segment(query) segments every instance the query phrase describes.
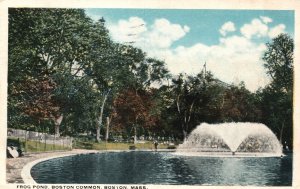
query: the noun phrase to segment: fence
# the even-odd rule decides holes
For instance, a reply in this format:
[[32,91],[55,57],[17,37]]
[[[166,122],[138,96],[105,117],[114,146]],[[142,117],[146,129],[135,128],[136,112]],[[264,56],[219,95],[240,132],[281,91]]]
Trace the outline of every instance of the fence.
[[45,151],[64,150],[68,150],[72,149],[72,145],[73,139],[72,137],[59,137],[45,133],[36,132],[17,129],[13,129],[9,128],[7,133],[8,139],[13,140],[17,140],[17,141],[21,146],[25,152]]

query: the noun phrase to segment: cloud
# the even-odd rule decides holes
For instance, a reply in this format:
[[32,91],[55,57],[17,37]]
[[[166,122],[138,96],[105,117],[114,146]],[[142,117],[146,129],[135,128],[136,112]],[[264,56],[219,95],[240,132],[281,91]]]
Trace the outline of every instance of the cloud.
[[167,19],[162,18],[160,19],[156,19],[154,23],[151,27],[151,30],[145,36],[145,42],[148,44],[152,45],[153,47],[164,48],[169,48],[172,44],[174,42],[180,39],[188,33],[190,29],[188,26],[182,26],[178,24],[174,24],[170,23]]
[[119,42],[130,42],[136,39],[145,32],[147,31],[147,27],[146,22],[142,19],[138,17],[131,17],[127,20],[119,20],[117,24],[114,24],[108,25],[108,28],[113,39]]
[[251,38],[254,36],[258,37],[262,37],[267,36],[268,32],[268,28],[267,24],[263,23],[262,20],[258,19],[253,19],[250,24],[246,24],[242,26],[240,30],[243,36],[250,39]]
[[165,60],[172,74],[177,74],[181,72],[185,72],[191,74],[196,74],[200,72],[205,62],[207,63],[207,69],[213,73],[219,79],[230,84],[237,84],[244,81],[247,88],[251,91],[256,91],[259,87],[263,87],[270,82],[269,81],[264,69],[262,60],[260,58],[262,53],[267,47],[263,44],[256,44],[252,42],[247,38],[243,36],[235,36],[237,35],[226,38],[222,38],[219,44],[210,46],[199,43],[190,47],[185,47],[181,46],[161,54]]
[[178,24],[173,24],[168,20],[164,18],[156,19],[153,24],[148,27],[146,23],[142,18],[136,17],[131,17],[127,20],[121,20],[116,24],[108,26],[113,39],[119,42],[134,42],[136,46],[140,47],[144,49],[155,48],[168,48],[176,41],[180,39],[186,35],[191,29],[186,25],[182,26]]
[[248,39],[244,37],[238,36],[232,36],[232,37],[221,40],[220,44],[213,49],[209,55],[208,59],[207,68],[213,72],[218,78],[228,83],[232,83],[237,84],[242,81],[244,81],[246,86],[249,90],[254,91],[261,87],[265,86],[269,81],[264,69],[262,60],[260,59],[262,53],[266,48],[264,44],[256,44],[252,42]]
[[273,20],[271,18],[263,16],[260,16],[260,19],[266,24],[271,23]]
[[172,50],[167,50],[163,52],[160,52],[160,56],[164,59],[167,64],[167,66],[172,74],[176,74],[184,72],[190,74],[195,74],[199,73],[202,68],[208,54],[211,50],[211,47],[205,45],[200,43],[199,43],[189,47],[180,46]]
[[190,28],[189,27],[185,25],[183,28],[183,29],[187,34],[190,30]]
[[[261,42],[257,42],[256,38],[272,38],[285,31],[285,25],[280,24],[270,28],[268,24],[272,22],[272,18],[260,16],[262,17],[252,19],[250,23],[246,23],[240,28],[236,28],[234,23],[230,21],[223,24],[219,30],[220,34],[219,43],[214,45],[208,45],[198,42],[191,46],[174,46],[174,43],[187,35],[190,30],[189,26],[172,23],[168,20],[164,18],[156,19],[151,23],[147,23],[142,19],[138,17],[131,17],[126,20],[121,20],[115,24],[108,27],[114,40],[121,42],[126,42],[133,41],[135,46],[142,48],[150,57],[157,58],[165,61],[168,68],[172,74],[176,74],[184,72],[188,74],[196,74],[201,71],[205,62],[207,63],[207,69],[213,73],[215,77],[227,83],[237,84],[244,81],[246,88],[253,92],[260,87],[263,87],[269,83],[270,79],[267,75],[261,57],[266,48],[265,44]],[[228,36],[227,33],[236,31],[238,29],[242,33]]]
[[230,21],[228,22],[226,22],[226,23],[222,25],[221,29],[219,31],[223,37],[224,36],[228,33],[231,32],[232,32],[236,30],[235,27],[234,23]]
[[285,28],[287,27],[283,24],[280,24],[276,26],[272,28],[271,28],[268,34],[269,37],[272,38],[276,37],[277,36],[282,33],[285,33]]
[[256,18],[251,21],[251,23],[243,25],[240,30],[243,36],[250,39],[250,38],[255,37],[266,37],[273,38],[280,34],[281,33],[285,33],[285,28],[287,27],[283,24],[280,24],[275,26],[272,28],[270,28],[268,24],[274,21],[272,19],[268,17],[260,16],[260,19]]

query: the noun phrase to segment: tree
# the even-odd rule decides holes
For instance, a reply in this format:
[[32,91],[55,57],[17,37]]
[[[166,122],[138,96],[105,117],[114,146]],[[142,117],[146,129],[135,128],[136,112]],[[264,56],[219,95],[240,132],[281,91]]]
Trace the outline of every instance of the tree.
[[259,104],[259,100],[257,99],[256,95],[252,93],[246,89],[243,83],[242,83],[238,86],[231,86],[225,89],[223,95],[222,103],[220,107],[221,115],[221,120],[222,122],[226,121],[245,122],[259,122],[261,119],[261,112]]
[[[55,124],[55,130],[57,135],[59,135],[59,126],[62,118],[66,116],[70,110],[65,106],[65,100],[70,101],[70,93],[61,94],[61,92],[72,92],[72,85],[77,82],[78,78],[85,77],[84,70],[88,65],[89,52],[96,47],[90,42],[94,41],[96,36],[97,42],[103,45],[109,35],[103,36],[101,32],[105,29],[100,30],[93,24],[91,19],[85,15],[84,10],[78,9],[14,9],[9,9],[9,67],[8,65],[9,74],[8,83],[9,87],[8,104],[9,120],[20,120],[24,111],[20,106],[16,106],[16,102],[25,102],[26,98],[21,94],[26,94],[33,89],[27,88],[24,92],[21,83],[29,83],[40,79],[45,78],[54,83],[55,88],[51,92],[48,105],[55,99],[55,106],[59,106],[59,114],[50,118]],[[42,94],[38,93],[33,93],[35,99],[39,99]],[[44,112],[53,108],[49,106],[42,106]],[[34,88],[34,84],[30,86]],[[67,90],[63,89],[70,88]]]
[[129,135],[134,132],[134,144],[137,141],[138,129],[145,131],[149,131],[154,130],[158,123],[159,115],[154,110],[156,105],[152,98],[152,92],[148,92],[144,90],[137,91],[138,95],[134,89],[128,89],[121,92],[117,97],[114,102],[114,106],[113,119],[114,129],[120,132],[125,131]]
[[213,81],[212,76],[209,72],[208,74],[202,72],[195,77],[182,74],[172,80],[173,84],[172,87],[174,103],[173,105],[175,105],[182,131],[184,140],[186,140],[188,132],[190,132],[193,127],[191,127],[191,120],[194,115],[195,117],[195,107],[199,108],[202,104],[202,106],[208,102],[205,95],[206,90],[209,83]]
[[[118,92],[131,91],[135,91],[135,99],[143,99],[141,91],[151,92],[151,84],[155,83],[159,83],[168,75],[168,71],[165,67],[165,62],[161,61],[151,58],[147,58],[145,53],[141,49],[130,46],[123,45],[119,44],[116,49],[117,49],[116,53],[113,57],[114,62],[113,67],[110,71],[111,72],[110,77],[114,82],[113,83],[114,89],[112,95],[118,96]],[[136,131],[138,123],[138,119],[136,119],[137,122],[132,124],[134,131]],[[138,112],[135,111],[135,116],[139,118]],[[134,137],[136,143],[136,137],[137,132],[136,132]]]
[[274,89],[279,90],[285,90],[286,94],[292,91],[293,83],[293,54],[294,44],[293,39],[286,34],[280,34],[280,35],[273,39],[271,43],[267,43],[267,49],[262,58],[265,62],[264,66],[267,70],[267,72],[272,79],[272,84]]
[[[74,131],[74,123],[78,122],[82,125],[88,125],[95,124],[96,136],[97,141],[100,141],[100,133],[104,116],[109,117],[113,100],[123,88],[133,88],[137,91],[149,87],[154,82],[160,81],[167,71],[164,67],[164,62],[150,58],[140,49],[130,46],[112,42],[106,29],[104,19],[94,22],[86,16],[83,9],[36,9],[10,8],[9,13],[9,54],[8,103],[9,125],[16,127],[24,123],[34,125],[36,120],[46,116],[40,114],[40,118],[33,116],[41,112],[46,112],[48,121],[53,121],[56,135],[60,134],[60,127],[62,126],[69,131]],[[47,95],[36,91],[36,85],[40,82],[48,89]],[[84,119],[78,120],[76,115],[81,115]],[[78,130],[83,131],[84,127],[78,127]],[[32,101],[27,101],[30,95]]]
[[262,116],[263,120],[262,121],[271,128],[271,129],[276,135],[281,143],[283,144],[283,142],[288,142],[288,143],[291,148],[292,144],[293,130],[293,126],[292,111],[293,113],[292,104],[292,95],[283,93],[284,92],[274,92],[274,90],[271,86],[267,86],[266,88],[259,92],[260,98],[261,96]]
[[279,139],[281,143],[286,142],[292,147],[293,124],[292,120],[293,104],[293,50],[294,46],[293,39],[286,34],[281,34],[268,43],[267,44],[267,49],[262,58],[265,62],[264,66],[267,70],[267,72],[272,79],[271,83],[264,89],[258,93],[260,95],[263,112],[263,120],[275,133]]
[[[31,124],[37,124],[40,126],[41,121],[52,119],[58,116],[59,112],[59,107],[57,103],[53,98],[53,91],[56,85],[51,79],[47,77],[37,78],[27,79],[26,82],[23,81],[17,86],[18,88],[11,89],[10,94],[11,99],[17,98],[19,102],[13,103],[9,102],[9,107],[13,107],[17,106],[19,109],[18,114],[27,116],[32,119]],[[12,121],[11,116],[9,121]],[[26,125],[24,129],[27,129]],[[21,122],[26,121],[22,120]],[[19,124],[18,122],[15,124]]]

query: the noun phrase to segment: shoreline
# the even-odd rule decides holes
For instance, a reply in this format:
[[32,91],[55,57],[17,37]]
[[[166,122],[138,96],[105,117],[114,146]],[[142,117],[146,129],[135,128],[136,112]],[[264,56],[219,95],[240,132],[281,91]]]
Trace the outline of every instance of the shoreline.
[[[157,151],[144,149],[145,150],[97,150],[77,149],[72,149],[74,150],[66,151],[45,152],[39,153],[28,153],[21,157],[15,158],[6,158],[6,184],[37,184],[32,177],[30,172],[32,167],[41,162],[46,161],[50,159],[65,157],[70,156],[82,154],[91,154],[98,153],[113,152],[136,151],[150,151],[155,152]],[[157,152],[175,152],[175,150],[159,149],[158,148]],[[235,157],[237,158],[242,157],[238,154],[235,156],[231,156],[231,158]],[[275,157],[273,156],[263,155],[265,156],[256,156],[259,157]],[[177,152],[175,155],[182,156],[182,154]],[[202,154],[202,157],[205,157],[209,155]],[[193,153],[188,155],[193,157]],[[245,157],[254,157],[252,156],[242,156]],[[212,157],[212,153],[208,156]],[[199,156],[199,154],[194,154],[194,155]],[[227,158],[228,156],[222,156]]]
[[16,158],[7,158],[6,161],[6,183],[9,184],[21,184],[19,183],[35,184],[35,183],[30,174],[30,170],[35,164],[48,159],[63,157],[68,156],[81,154],[96,153],[102,152],[103,151],[93,150],[78,149],[74,149],[70,151],[57,151],[53,152],[33,153],[29,153],[24,155],[24,156]]
[[[115,152],[130,151],[151,151],[156,152],[153,150],[100,150],[96,150],[78,149],[74,149],[70,151],[59,151],[51,152],[33,153],[29,153],[24,155],[24,156],[16,158],[7,158],[6,161],[6,183],[9,184],[37,184],[31,176],[30,171],[32,167],[38,163],[51,159],[70,156],[75,155],[83,154],[96,153]],[[160,149],[158,149],[157,152],[174,152],[174,150]]]

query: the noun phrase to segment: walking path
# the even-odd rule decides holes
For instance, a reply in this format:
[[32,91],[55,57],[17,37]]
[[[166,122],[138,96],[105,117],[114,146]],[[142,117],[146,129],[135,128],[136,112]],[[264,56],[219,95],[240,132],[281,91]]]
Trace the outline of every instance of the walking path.
[[62,151],[38,153],[29,153],[24,155],[24,156],[17,158],[7,158],[6,163],[6,179],[7,183],[24,183],[23,178],[22,180],[21,174],[23,167],[27,164],[31,162],[39,159],[52,157],[68,155],[72,155],[88,153],[91,153],[100,152],[95,150],[89,150],[75,149],[71,151]]

